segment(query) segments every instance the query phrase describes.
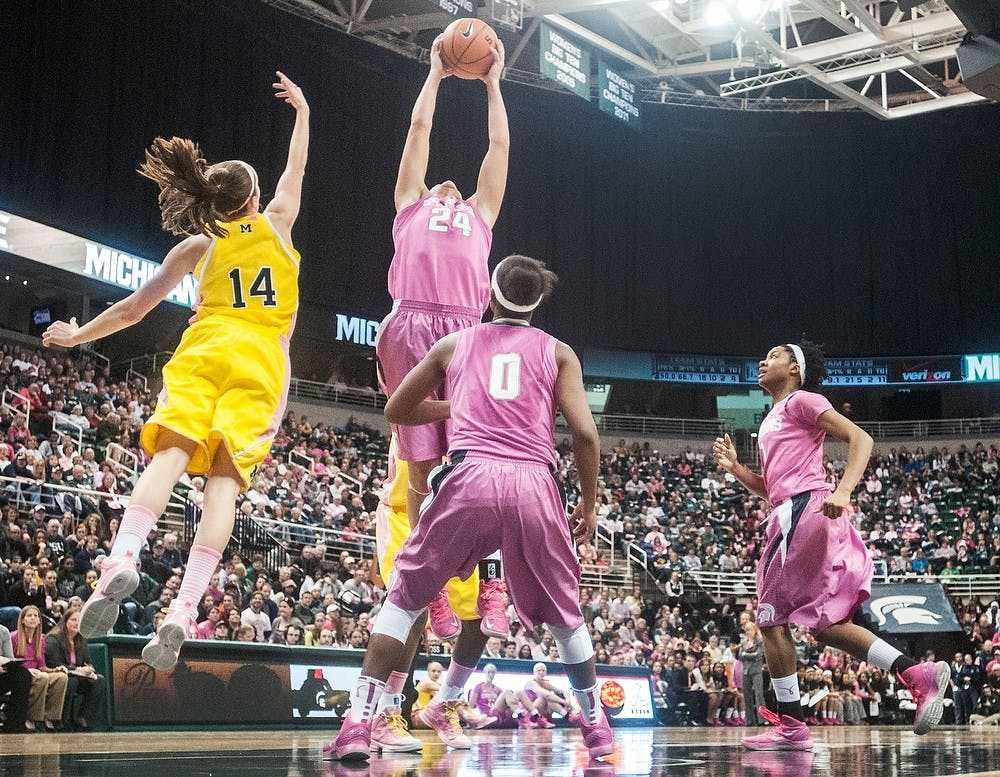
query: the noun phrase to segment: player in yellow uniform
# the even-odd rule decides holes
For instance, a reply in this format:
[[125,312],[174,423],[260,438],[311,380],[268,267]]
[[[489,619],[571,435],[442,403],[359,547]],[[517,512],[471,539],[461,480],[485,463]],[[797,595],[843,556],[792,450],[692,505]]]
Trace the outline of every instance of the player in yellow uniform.
[[194,539],[182,585],[156,637],[143,649],[143,660],[159,670],[173,667],[201,598],[232,533],[236,497],[248,487],[255,470],[267,454],[284,409],[290,375],[287,349],[297,312],[299,255],[291,245],[291,230],[300,209],[302,180],[307,157],[309,108],[300,88],[279,71],[275,94],[297,111],[286,165],[271,203],[259,213],[260,190],[256,170],[238,159],[207,166],[194,142],[179,138],[155,140],[138,172],[160,185],[159,201],[164,230],[188,236],[168,253],[157,276],[82,327],[74,320],[53,323],[42,337],[45,345],[71,346],[108,336],[139,321],[192,271],[199,285],[200,301],[174,355],[163,369],[164,387],[155,413],[142,430],[141,442],[153,458],[136,484],[110,556],[105,560],[98,585],[82,610],[80,630],[87,638],[108,632],[118,617],[120,602],[138,587],[137,565],[141,548],[165,508],[173,486],[184,472],[207,475],[202,519]]
[[[396,440],[394,436],[390,443],[387,478],[384,482],[376,515],[376,556],[383,585],[387,587],[392,575],[395,557],[413,530],[407,514],[407,495],[409,490],[408,463],[398,458]],[[415,752],[422,748],[422,742],[409,734],[402,708],[405,686],[420,639],[426,631],[426,618],[421,618],[414,628],[407,642],[407,655],[399,670],[393,671],[388,679],[373,720],[372,735],[372,749],[387,752]],[[479,616],[476,609],[479,590],[479,575],[475,572],[465,581],[453,577],[446,585],[447,599],[439,598],[434,605],[449,608],[462,623],[478,623]],[[420,700],[418,687],[418,699],[411,711],[411,719],[416,725],[419,721],[418,710],[430,702],[430,698]]]

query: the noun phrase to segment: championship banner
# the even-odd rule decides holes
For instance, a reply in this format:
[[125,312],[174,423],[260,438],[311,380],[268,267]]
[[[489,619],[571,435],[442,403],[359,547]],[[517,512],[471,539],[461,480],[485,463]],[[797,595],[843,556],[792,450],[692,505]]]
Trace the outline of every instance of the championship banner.
[[542,22],[540,26],[539,41],[540,71],[542,75],[562,85],[578,96],[590,100],[590,52],[571,37]]
[[942,586],[937,583],[905,583],[901,584],[872,584],[872,598],[862,604],[862,611],[878,632],[889,634],[924,634],[932,632],[942,633],[961,632],[961,627]]
[[598,60],[599,106],[600,110],[617,119],[635,130],[641,129],[640,99],[639,87],[635,82],[627,79],[618,72],[617,67],[610,65],[602,59]]
[[476,4],[475,0],[428,0],[429,4],[438,9],[446,12],[456,18],[472,17],[476,16]]

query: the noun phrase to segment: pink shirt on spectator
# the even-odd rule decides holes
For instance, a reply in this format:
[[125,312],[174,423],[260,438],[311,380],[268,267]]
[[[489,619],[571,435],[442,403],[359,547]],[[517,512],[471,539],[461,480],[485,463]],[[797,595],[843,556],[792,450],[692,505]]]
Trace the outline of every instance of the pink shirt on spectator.
[[822,459],[825,433],[818,425],[818,418],[833,405],[821,394],[798,390],[777,403],[766,416],[759,429],[758,444],[767,496],[772,505],[776,505],[797,494],[820,490],[830,491]]
[[21,658],[25,659],[23,666],[27,669],[42,669],[47,668],[45,655],[46,651],[46,643],[44,634],[41,636],[40,647],[40,655],[36,656],[31,642],[27,642],[25,646],[25,656],[17,655],[17,633],[16,629],[11,635],[11,639],[14,649],[16,658]]

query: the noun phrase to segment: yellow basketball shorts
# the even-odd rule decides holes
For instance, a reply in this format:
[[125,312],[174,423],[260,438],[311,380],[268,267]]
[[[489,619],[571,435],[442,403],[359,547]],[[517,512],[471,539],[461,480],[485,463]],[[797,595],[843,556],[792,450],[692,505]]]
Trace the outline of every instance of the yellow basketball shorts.
[[[394,462],[396,475],[384,484],[383,503],[385,519],[377,522],[375,531],[385,536],[378,537],[380,573],[387,586],[394,567],[394,559],[410,534],[410,527],[406,511],[406,496],[408,485],[408,469],[405,461],[394,459],[395,446],[394,441],[389,453]],[[478,570],[464,581],[456,577],[451,578],[446,585],[450,607],[460,620],[475,620],[479,618],[475,608],[479,585]]]
[[221,445],[233,461],[243,480],[244,488],[248,487],[256,469],[266,457],[284,412],[290,378],[287,338],[275,329],[232,320],[218,321],[211,317],[195,323],[186,330],[174,355],[163,369],[164,387],[159,396],[156,410],[141,431],[141,444],[152,455],[156,453],[160,431],[170,430],[196,443],[197,447],[187,468],[189,474],[204,474],[208,472]]

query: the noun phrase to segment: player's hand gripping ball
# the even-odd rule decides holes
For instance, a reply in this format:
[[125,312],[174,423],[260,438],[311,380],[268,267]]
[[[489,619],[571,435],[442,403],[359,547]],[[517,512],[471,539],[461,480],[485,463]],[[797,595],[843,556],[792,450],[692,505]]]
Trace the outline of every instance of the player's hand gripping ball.
[[494,63],[494,50],[497,40],[497,36],[493,29],[483,21],[476,18],[460,18],[451,23],[445,30],[441,40],[440,53],[443,66],[447,72],[460,78],[472,80],[484,78]]

